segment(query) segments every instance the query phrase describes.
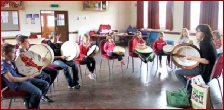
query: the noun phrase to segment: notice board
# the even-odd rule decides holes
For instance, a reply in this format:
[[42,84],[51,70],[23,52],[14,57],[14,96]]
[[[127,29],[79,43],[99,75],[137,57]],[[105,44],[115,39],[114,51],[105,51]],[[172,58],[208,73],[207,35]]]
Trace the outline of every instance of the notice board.
[[19,14],[18,10],[11,10],[7,11],[1,11],[1,31],[18,31],[20,30],[19,19]]

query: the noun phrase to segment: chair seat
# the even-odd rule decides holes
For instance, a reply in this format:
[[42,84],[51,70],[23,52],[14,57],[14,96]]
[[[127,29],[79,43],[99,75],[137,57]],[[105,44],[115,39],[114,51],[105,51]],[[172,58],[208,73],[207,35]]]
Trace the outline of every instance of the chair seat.
[[73,60],[73,61],[80,65],[85,65],[85,63],[80,59],[77,59]]
[[55,65],[49,65],[48,67],[50,68],[59,70],[63,68],[60,67]]
[[187,75],[189,76],[185,76],[189,79],[194,77],[196,76]]
[[2,98],[6,98],[4,99],[9,98],[14,98],[25,97],[29,97],[29,94],[23,91],[16,91],[6,90],[2,92]]
[[106,54],[104,54],[103,53],[102,58],[111,59],[117,59],[119,57],[115,56],[109,56]]
[[134,53],[129,53],[129,56],[134,57],[138,57],[138,55]]

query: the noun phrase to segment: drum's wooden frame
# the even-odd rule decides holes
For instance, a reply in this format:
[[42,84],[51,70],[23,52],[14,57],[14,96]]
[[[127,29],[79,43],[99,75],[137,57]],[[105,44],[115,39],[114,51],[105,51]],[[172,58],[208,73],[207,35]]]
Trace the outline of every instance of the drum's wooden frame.
[[183,66],[175,61],[173,57],[174,57],[173,54],[174,50],[175,50],[181,46],[188,46],[192,47],[198,51],[199,55],[200,55],[199,49],[195,46],[196,45],[185,43],[187,44],[180,44],[176,46],[175,46],[171,52],[171,57],[173,58],[171,58],[174,64],[179,67],[185,69],[190,70],[188,69],[192,69],[199,65],[199,62],[198,62],[195,64],[191,66]]

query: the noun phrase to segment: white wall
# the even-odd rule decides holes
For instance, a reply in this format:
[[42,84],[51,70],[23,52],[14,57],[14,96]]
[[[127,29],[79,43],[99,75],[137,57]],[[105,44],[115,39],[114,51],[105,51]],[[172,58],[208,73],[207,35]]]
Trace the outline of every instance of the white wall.
[[[26,19],[26,14],[40,14],[40,10],[53,10],[68,11],[69,31],[70,32],[72,32],[80,30],[81,34],[88,33],[90,29],[97,30],[98,30],[100,24],[110,24],[113,30],[114,29],[119,30],[126,29],[130,21],[130,16],[128,12],[127,12],[130,7],[130,2],[109,1],[109,7],[108,11],[103,12],[99,11],[84,11],[82,10],[83,2],[81,1],[59,1],[55,2],[51,1],[24,1],[25,9],[19,11],[20,27],[20,31],[21,33],[26,32],[41,32],[40,18],[35,19],[36,24],[31,24],[30,19]],[[75,20],[75,16],[79,16],[83,19],[83,16],[88,16],[89,18],[88,20],[80,19],[82,20]],[[58,4],[59,6],[58,8],[54,8],[50,7],[50,4]],[[9,34],[6,34],[4,32],[3,36],[13,34],[12,32],[5,32]],[[74,35],[69,35],[69,38],[76,37],[75,39],[78,37]]]

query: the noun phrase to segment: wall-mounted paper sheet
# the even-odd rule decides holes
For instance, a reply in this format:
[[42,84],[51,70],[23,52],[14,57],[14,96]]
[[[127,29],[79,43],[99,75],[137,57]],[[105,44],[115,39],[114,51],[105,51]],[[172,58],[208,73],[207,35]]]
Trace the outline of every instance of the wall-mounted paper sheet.
[[2,22],[4,23],[8,23],[8,16],[2,16]]
[[26,18],[32,18],[32,14],[26,14]]
[[8,16],[8,12],[2,11],[1,14],[1,16]]
[[15,11],[13,11],[12,14],[13,23],[14,25],[18,25],[18,13]]
[[39,18],[39,14],[33,14],[33,18]]

